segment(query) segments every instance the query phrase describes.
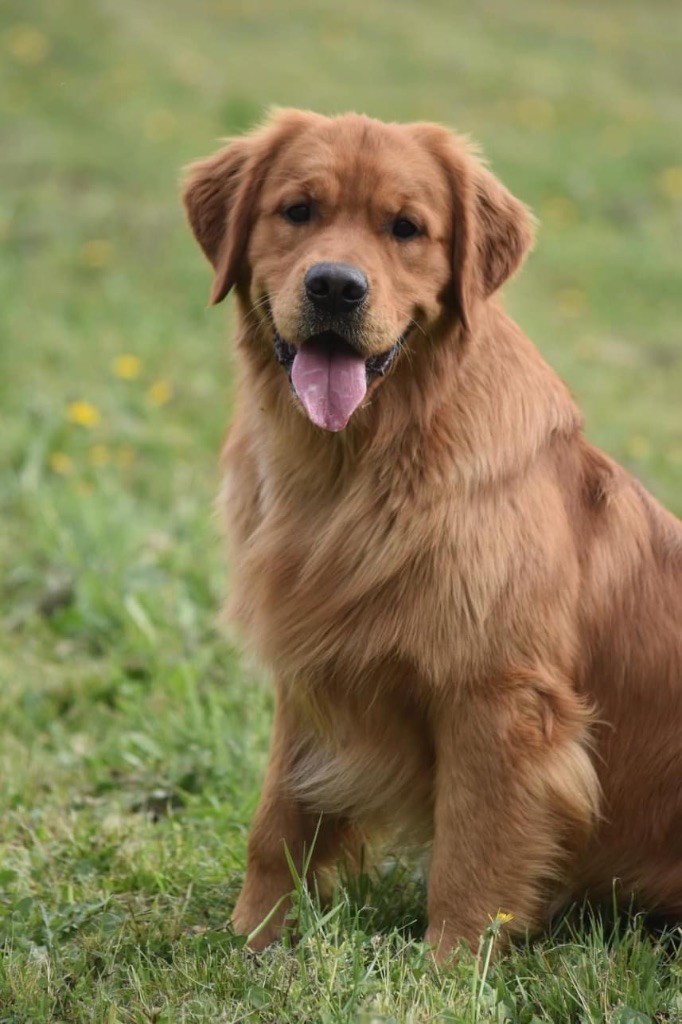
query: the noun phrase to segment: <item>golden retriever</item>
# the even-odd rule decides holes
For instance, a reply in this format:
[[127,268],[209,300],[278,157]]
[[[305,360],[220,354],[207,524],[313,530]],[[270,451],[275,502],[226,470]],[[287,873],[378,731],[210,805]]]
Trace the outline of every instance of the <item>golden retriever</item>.
[[630,475],[585,440],[580,413],[565,387],[498,303],[496,292],[521,263],[533,240],[530,213],[484,166],[466,141],[433,124],[387,124],[354,114],[331,117],[282,109],[264,125],[190,168],[183,194],[190,226],[216,272],[210,300],[217,304],[235,287],[239,316],[237,343],[241,372],[234,418],[223,454],[222,504],[233,541],[230,616],[276,680],[276,707],[268,771],[250,836],[246,879],[232,919],[238,932],[251,933],[277,907],[252,944],[269,944],[283,928],[292,881],[284,849],[315,878],[343,855],[347,863],[381,842],[430,845],[427,940],[443,960],[461,940],[475,947],[490,919],[503,910],[511,933],[538,928],[566,901],[583,895],[634,894],[643,906],[682,916],[682,527]]

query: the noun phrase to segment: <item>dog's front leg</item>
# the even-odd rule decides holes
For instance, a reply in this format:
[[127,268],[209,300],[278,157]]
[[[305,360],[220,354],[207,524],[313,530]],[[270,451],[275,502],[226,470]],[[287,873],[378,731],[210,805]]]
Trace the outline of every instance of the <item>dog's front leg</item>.
[[516,673],[440,707],[435,726],[436,778],[434,837],[428,887],[428,927],[426,939],[434,948],[437,959],[444,961],[462,939],[475,951],[486,927],[500,914],[510,931],[521,932],[539,926],[576,848],[589,833],[597,811],[599,784],[586,747],[589,715],[568,684],[544,674]]
[[290,783],[291,771],[302,749],[300,716],[288,701],[282,686],[278,687],[268,767],[249,838],[246,877],[234,910],[232,922],[237,933],[245,935],[256,932],[249,944],[254,949],[262,949],[278,937],[290,906],[290,894],[295,886],[287,856],[287,851],[301,878],[306,867],[308,880],[315,875],[315,870],[337,859],[345,836],[350,836],[351,828],[345,821],[330,815],[321,815],[307,810],[296,797]]

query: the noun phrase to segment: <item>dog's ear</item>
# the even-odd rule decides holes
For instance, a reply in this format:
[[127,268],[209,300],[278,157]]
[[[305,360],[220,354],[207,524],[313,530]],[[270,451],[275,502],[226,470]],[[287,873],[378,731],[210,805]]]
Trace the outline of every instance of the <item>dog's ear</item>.
[[182,197],[191,229],[215,271],[210,297],[211,305],[222,301],[236,282],[244,267],[244,259],[255,206],[261,186],[278,152],[306,123],[307,117],[302,111],[279,110],[272,113],[266,123],[250,134],[234,140],[211,157],[195,162],[188,167]]
[[529,210],[504,187],[501,183],[477,158],[473,148],[466,139],[452,135],[438,126],[423,126],[431,147],[445,169],[451,184],[453,203],[453,279],[459,315],[465,330],[470,327],[475,305],[491,296],[519,267],[533,243],[533,217]]
[[473,210],[478,269],[480,275],[482,296],[486,298],[493,293],[511,276],[518,270],[534,239],[532,215],[525,205],[513,196],[487,168],[479,164],[474,166],[473,177]]
[[492,173],[477,160],[467,155],[452,186],[459,197],[455,205],[459,209],[455,217],[453,267],[461,317],[465,329],[470,326],[475,304],[486,299],[499,289],[501,285],[519,269],[534,240],[532,215],[525,205],[513,196]]
[[194,163],[188,167],[182,197],[190,226],[203,251],[216,272],[210,296],[211,305],[220,302],[227,294],[235,282],[241,255],[246,241],[244,234],[245,207],[243,202],[236,203],[245,179],[244,172],[250,158],[253,144],[252,139],[246,137],[233,141],[213,156]]

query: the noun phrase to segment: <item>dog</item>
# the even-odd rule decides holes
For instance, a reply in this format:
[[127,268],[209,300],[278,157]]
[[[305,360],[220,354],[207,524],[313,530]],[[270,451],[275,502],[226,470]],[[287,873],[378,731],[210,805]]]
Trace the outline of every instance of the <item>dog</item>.
[[682,525],[621,467],[585,440],[581,415],[566,388],[499,304],[497,291],[519,267],[533,242],[532,214],[491,174],[467,140],[433,124],[387,124],[354,113],[330,118],[306,111],[279,110],[263,125],[189,168],[183,196],[190,227],[214,270],[211,304],[236,290],[240,378],[233,421],[222,455],[222,505],[232,542],[229,617],[275,680],[276,702],[268,769],[249,839],[247,871],[232,921],[257,950],[277,939],[286,920],[292,883],[288,857],[311,879],[323,880],[341,857],[351,866],[385,844],[429,849],[427,941],[442,962],[463,942],[474,948],[496,915],[508,937],[538,930],[569,900],[611,898],[613,888],[644,907],[682,918]]

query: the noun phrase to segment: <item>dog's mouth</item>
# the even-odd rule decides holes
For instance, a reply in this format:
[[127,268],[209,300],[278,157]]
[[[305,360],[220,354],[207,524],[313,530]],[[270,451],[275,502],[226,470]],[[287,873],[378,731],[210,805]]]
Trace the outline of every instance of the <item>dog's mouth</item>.
[[400,338],[387,352],[366,359],[354,347],[333,331],[325,331],[311,337],[298,347],[291,345],[276,332],[274,345],[276,358],[287,372],[292,386],[310,420],[323,429],[334,432],[344,429],[353,413],[363,401],[370,383],[379,376],[384,376],[393,362],[404,338]]

